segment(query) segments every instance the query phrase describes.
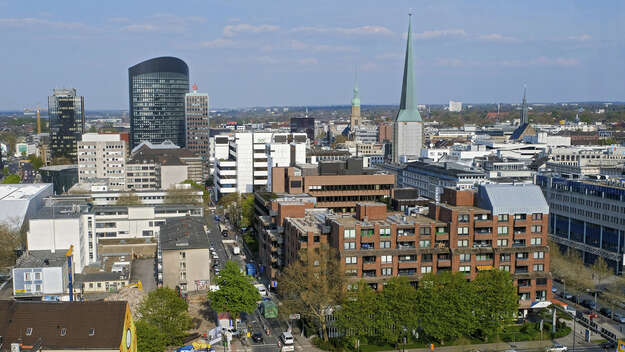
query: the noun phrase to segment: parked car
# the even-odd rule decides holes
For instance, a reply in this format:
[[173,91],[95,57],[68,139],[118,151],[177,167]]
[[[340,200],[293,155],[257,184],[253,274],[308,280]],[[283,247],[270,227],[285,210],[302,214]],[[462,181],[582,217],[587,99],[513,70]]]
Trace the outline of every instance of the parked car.
[[611,317],[612,313],[611,309],[604,307],[602,307],[599,311],[601,314],[609,318]]
[[557,343],[550,346],[545,349],[546,352],[564,352],[568,351],[568,349],[567,347]]
[[594,301],[589,299],[586,299],[581,302],[581,305],[587,308],[594,310],[596,310],[596,305]]
[[262,333],[257,332],[252,335],[252,340],[256,343],[263,343],[264,341],[264,339]]
[[618,313],[614,313],[612,317],[613,320],[619,323],[625,324],[625,316],[622,315]]
[[562,297],[568,300],[573,300],[574,296],[570,293],[566,292],[562,292],[561,294],[561,298]]
[[607,350],[615,349],[616,347],[616,343],[610,342],[611,341],[608,341],[601,343],[600,346],[602,349]]

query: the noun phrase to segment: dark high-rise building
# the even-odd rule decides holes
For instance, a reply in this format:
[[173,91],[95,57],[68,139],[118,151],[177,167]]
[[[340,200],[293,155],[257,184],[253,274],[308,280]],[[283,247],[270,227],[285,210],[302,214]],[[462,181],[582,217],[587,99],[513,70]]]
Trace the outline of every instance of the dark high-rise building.
[[291,133],[306,133],[311,142],[315,139],[315,119],[311,117],[305,117],[303,118],[297,117],[290,119],[290,125]]
[[170,140],[175,144],[182,147],[186,146],[185,123],[185,94],[189,92],[189,72],[187,64],[183,61],[174,57],[159,57],[142,62],[129,68],[129,97],[130,133],[130,149],[134,148],[143,141],[148,141],[154,143],[161,143],[166,140]]
[[81,137],[84,132],[85,117],[84,106],[84,97],[78,96],[75,89],[53,89],[53,95],[48,98],[48,110],[50,129],[50,151],[53,158],[65,157],[74,163],[76,162],[77,146],[77,142],[81,140]]

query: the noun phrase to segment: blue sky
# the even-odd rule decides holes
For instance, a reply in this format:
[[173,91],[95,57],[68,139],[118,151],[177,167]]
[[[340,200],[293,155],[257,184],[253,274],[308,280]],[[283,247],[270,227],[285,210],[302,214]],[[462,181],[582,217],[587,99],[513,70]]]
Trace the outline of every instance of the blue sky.
[[213,107],[349,104],[357,65],[362,104],[397,104],[399,99],[408,12],[412,11],[418,99],[419,103],[446,103],[449,99],[479,103],[520,101],[523,83],[528,85],[528,101],[533,102],[596,100],[625,100],[625,1],[476,1],[323,0],[307,1],[282,0],[88,1],[0,1],[0,41],[2,76],[0,88],[0,110],[17,109],[38,104],[47,105],[47,98],[53,87],[74,87],[85,97],[87,109],[128,108],[127,68],[139,62],[156,56],[176,56],[186,61],[190,68],[191,82],[197,82],[201,91],[210,94]]

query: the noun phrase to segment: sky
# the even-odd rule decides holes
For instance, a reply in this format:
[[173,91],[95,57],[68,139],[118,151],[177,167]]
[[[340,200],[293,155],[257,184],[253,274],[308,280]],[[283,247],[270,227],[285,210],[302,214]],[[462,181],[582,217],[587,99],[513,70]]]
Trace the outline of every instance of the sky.
[[350,103],[356,70],[362,104],[399,104],[409,13],[411,13],[418,102],[424,104],[446,103],[451,100],[473,103],[520,102],[524,83],[529,102],[596,101],[625,100],[625,2],[620,0],[590,1],[561,0],[545,1],[470,0],[466,1],[416,0],[326,0],[304,1],[285,0],[83,1],[0,1],[0,111],[45,105],[53,88],[76,88],[85,98],[86,110],[128,108],[128,68],[142,61],[158,56],[175,56],[188,63],[191,84],[197,83],[200,92],[209,93],[214,108],[233,108],[257,106],[299,106],[346,105]]

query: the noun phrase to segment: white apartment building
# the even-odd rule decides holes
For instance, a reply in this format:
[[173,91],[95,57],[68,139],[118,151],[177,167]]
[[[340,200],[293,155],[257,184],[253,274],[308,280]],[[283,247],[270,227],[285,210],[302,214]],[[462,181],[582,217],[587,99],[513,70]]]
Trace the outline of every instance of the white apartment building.
[[121,138],[119,134],[109,134],[87,133],[82,135],[82,141],[77,142],[78,173],[79,183],[88,183],[105,180],[110,189],[121,190],[125,189],[125,183],[126,174],[125,170],[126,144]]
[[215,137],[215,154],[214,158],[215,162],[214,181],[215,188],[218,198],[231,192],[248,193],[266,189],[271,168],[278,166],[288,166],[306,162],[306,149],[308,141],[306,133],[249,132],[251,133],[237,133],[228,138],[228,156],[224,155],[225,143],[225,138]]

